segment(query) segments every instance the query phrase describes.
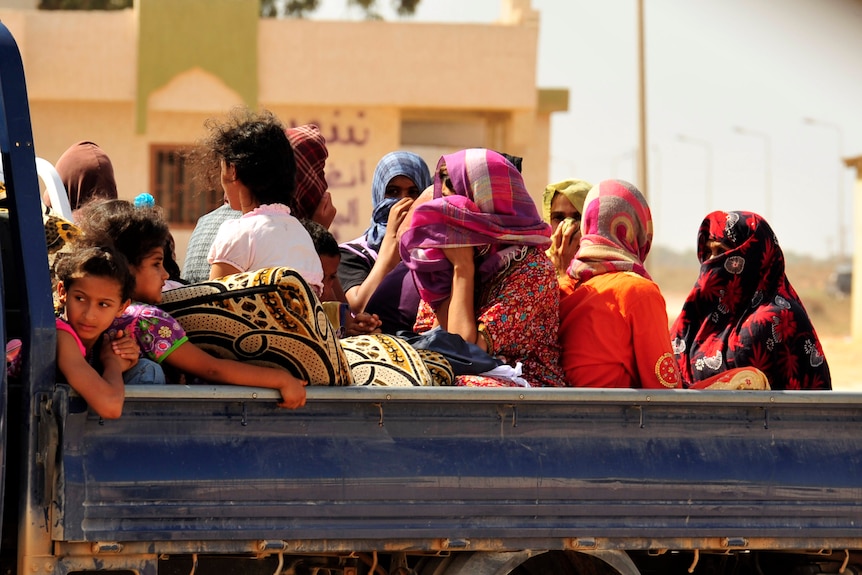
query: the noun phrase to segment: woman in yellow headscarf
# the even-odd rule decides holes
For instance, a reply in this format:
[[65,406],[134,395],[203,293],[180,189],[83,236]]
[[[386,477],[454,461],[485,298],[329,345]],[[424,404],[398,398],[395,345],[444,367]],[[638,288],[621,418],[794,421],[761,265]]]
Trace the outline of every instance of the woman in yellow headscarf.
[[565,288],[571,283],[567,274],[567,269],[578,249],[581,235],[581,229],[580,225],[585,199],[592,185],[584,180],[569,179],[546,186],[543,198],[543,219],[552,226],[551,245],[546,252],[556,269],[561,289],[565,292],[569,291]]

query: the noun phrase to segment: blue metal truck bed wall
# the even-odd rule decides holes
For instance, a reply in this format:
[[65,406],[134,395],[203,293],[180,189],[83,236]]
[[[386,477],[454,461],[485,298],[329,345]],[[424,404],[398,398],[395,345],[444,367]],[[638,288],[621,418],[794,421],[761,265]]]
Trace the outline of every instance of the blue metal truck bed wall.
[[122,418],[101,422],[62,392],[53,400],[55,409],[69,409],[62,432],[55,539],[70,541],[222,541],[222,549],[252,539],[292,541],[309,551],[339,551],[399,547],[418,550],[435,544],[516,550],[557,538],[601,539],[600,547],[651,548],[664,539],[774,537],[776,547],[829,539],[862,540],[862,404],[859,397],[835,393],[643,391],[628,390],[310,389],[308,406],[295,412],[276,409],[274,395],[222,387],[137,388],[131,388]]

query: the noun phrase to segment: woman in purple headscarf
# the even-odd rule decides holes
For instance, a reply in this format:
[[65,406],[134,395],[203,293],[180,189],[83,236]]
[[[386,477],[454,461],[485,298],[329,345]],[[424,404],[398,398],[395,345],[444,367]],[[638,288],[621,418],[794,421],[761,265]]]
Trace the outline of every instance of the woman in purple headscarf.
[[[402,235],[401,257],[412,271],[422,298],[416,330],[421,332],[437,325],[474,343],[512,367],[522,364],[522,378],[532,386],[563,386],[564,382],[559,362],[559,347],[557,342],[559,293],[555,269],[543,252],[550,243],[550,226],[543,221],[516,168],[500,154],[486,149],[470,149],[443,156],[439,161],[434,182],[434,199],[417,208],[412,217],[410,229]],[[512,386],[511,381],[484,376],[458,376],[457,384],[471,386]]]

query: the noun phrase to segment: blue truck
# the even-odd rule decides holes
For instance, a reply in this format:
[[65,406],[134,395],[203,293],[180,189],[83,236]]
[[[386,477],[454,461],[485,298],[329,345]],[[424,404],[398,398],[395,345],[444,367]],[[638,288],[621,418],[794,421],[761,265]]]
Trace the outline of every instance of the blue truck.
[[862,395],[822,392],[314,387],[308,390],[307,406],[294,412],[276,408],[276,391],[235,386],[128,386],[122,418],[103,422],[67,385],[56,384],[54,318],[24,71],[14,39],[0,23],[0,147],[6,190],[0,230],[2,286],[0,334],[24,340],[22,376],[2,380],[0,391],[0,442],[3,519],[0,574],[39,575],[81,573],[163,574],[480,575],[719,573],[762,574],[862,573]]

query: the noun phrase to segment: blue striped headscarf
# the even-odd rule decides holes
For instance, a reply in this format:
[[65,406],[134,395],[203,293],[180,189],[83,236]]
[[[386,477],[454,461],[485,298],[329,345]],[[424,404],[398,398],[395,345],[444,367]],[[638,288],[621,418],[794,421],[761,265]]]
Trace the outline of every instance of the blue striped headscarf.
[[387,154],[378,162],[372,179],[372,202],[373,210],[371,223],[365,234],[367,245],[378,251],[385,235],[389,213],[392,207],[398,200],[394,198],[385,198],[385,192],[387,186],[392,179],[398,176],[405,176],[412,180],[420,192],[430,186],[432,182],[428,166],[424,160],[415,153],[404,151],[395,151]]

